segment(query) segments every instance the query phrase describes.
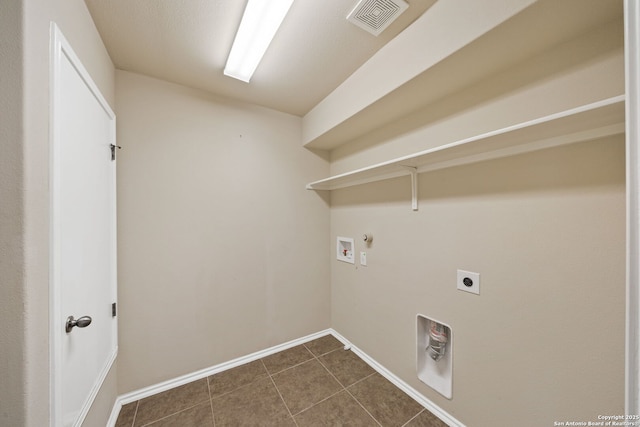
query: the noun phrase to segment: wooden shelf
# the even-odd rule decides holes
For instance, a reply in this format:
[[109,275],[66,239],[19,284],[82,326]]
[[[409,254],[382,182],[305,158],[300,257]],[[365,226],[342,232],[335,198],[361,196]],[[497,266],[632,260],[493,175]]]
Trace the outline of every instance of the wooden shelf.
[[[415,174],[428,171],[502,157],[573,143],[587,141],[613,135],[625,133],[625,96],[621,95],[486,133],[446,144],[409,155],[330,177],[307,184],[306,188],[310,190],[332,190],[352,186],[413,174],[413,194],[417,194]],[[414,199],[414,210],[418,208]]]

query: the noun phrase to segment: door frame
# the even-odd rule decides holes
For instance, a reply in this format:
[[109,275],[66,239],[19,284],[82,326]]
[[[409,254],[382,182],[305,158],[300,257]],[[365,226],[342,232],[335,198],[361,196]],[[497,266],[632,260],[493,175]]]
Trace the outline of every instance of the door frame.
[[624,0],[625,44],[626,142],[627,230],[627,249],[626,329],[625,382],[625,412],[629,415],[640,415],[640,250],[640,85],[640,5],[637,0]]
[[[61,397],[62,387],[62,344],[57,326],[63,314],[61,308],[62,297],[61,293],[60,262],[60,203],[58,195],[60,194],[60,178],[57,165],[59,160],[61,143],[60,130],[60,105],[62,101],[61,84],[61,61],[64,56],[70,62],[107,115],[110,120],[109,138],[115,146],[115,115],[57,25],[51,21],[50,30],[50,142],[50,185],[50,253],[49,320],[50,406],[50,425],[54,427],[63,425],[62,401]],[[114,319],[112,333],[112,350],[79,414],[74,426],[81,426],[118,354],[117,319]],[[116,178],[114,161],[113,171],[110,187],[112,231],[111,240],[112,261],[110,266],[112,279],[111,288],[113,301],[117,301],[116,200]]]

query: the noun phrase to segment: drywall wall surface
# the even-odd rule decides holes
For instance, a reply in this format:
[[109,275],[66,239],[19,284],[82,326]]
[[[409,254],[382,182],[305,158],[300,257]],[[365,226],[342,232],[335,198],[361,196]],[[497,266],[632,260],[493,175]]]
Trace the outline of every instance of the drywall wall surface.
[[116,84],[119,144],[123,147],[118,160],[119,274],[120,323],[119,390],[124,393],[167,380],[330,327],[330,300],[328,244],[329,228],[329,203],[316,193],[305,190],[305,182],[328,173],[328,162],[300,146],[301,118],[267,109],[222,99],[194,90],[124,71],[117,71]]
[[[540,426],[569,421],[598,421],[598,415],[624,413],[625,259],[625,167],[624,136],[615,137],[419,174],[419,212],[410,210],[410,180],[405,177],[332,191],[331,203],[331,236],[359,236],[368,231],[375,236],[370,248],[357,241],[356,251],[367,250],[367,267],[332,261],[332,325],[338,332],[465,425],[481,427],[501,425]],[[416,372],[416,314],[422,314],[450,325],[454,334],[453,375],[453,398],[448,400],[418,380]],[[480,295],[456,290],[456,269],[480,273]]]
[[479,2],[472,0],[456,0],[452,1],[438,1],[424,14],[405,30],[387,44],[306,115],[303,122],[303,143],[307,143],[379,99],[516,14],[535,2],[534,0],[490,0]]
[[620,18],[532,57],[428,106],[391,124],[377,129],[333,150],[331,154],[331,176],[410,154],[535,119],[608,98],[624,94],[624,46],[623,23]]
[[24,258],[23,157],[22,149],[23,131],[23,81],[22,68],[23,50],[22,3],[15,1],[2,1],[0,5],[0,74],[0,144],[2,151],[0,158],[0,275],[0,298],[2,305],[0,312],[0,374],[0,425],[23,425],[25,421],[27,403],[24,395],[25,385],[25,375],[23,363],[25,352],[25,340],[23,328],[16,326],[25,318],[24,305]]
[[[25,310],[21,315],[11,319],[7,327],[23,331],[25,348],[22,354],[21,368],[23,375],[23,385],[15,390],[29,407],[25,409],[24,423],[18,425],[38,427],[49,425],[50,412],[49,309],[49,202],[50,198],[49,187],[50,163],[49,154],[50,86],[50,23],[56,22],[107,100],[113,104],[114,97],[113,66],[83,1],[79,0],[22,0],[22,31],[23,60],[20,64],[22,79],[22,133],[20,143],[22,155],[22,186],[20,200],[11,199],[2,203],[22,205],[22,241],[24,258],[16,268],[21,269],[24,275],[21,283],[23,295],[20,301],[13,301]],[[18,350],[10,348],[11,353]]]

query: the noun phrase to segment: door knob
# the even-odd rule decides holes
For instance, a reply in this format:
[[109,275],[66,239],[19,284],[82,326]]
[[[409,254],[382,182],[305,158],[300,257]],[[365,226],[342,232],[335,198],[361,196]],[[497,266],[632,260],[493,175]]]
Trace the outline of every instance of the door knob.
[[84,316],[74,320],[74,316],[69,316],[66,322],[65,329],[66,333],[70,333],[74,327],[84,328],[90,325],[93,319],[89,316]]

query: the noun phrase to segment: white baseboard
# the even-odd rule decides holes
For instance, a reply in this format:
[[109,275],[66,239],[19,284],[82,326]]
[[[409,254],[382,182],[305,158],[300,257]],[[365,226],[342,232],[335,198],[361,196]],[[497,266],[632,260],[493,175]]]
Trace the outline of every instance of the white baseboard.
[[123,405],[119,399],[119,397],[118,397],[115,402],[113,407],[109,418],[106,424],[107,427],[115,427],[117,420],[119,414],[121,410]]
[[312,334],[278,345],[216,365],[185,375],[178,377],[147,387],[124,394],[117,398],[106,427],[114,427],[121,409],[123,405],[145,398],[150,396],[209,376],[262,358],[333,333],[333,329],[327,329],[322,331]]
[[351,350],[375,370],[451,427],[465,427],[463,424],[391,372],[364,352],[352,344],[344,337],[336,331],[330,328],[310,335],[278,345],[207,368],[122,395],[117,398],[106,427],[114,427],[121,409],[124,405],[179,386],[262,358],[330,334],[346,345],[350,346]]

